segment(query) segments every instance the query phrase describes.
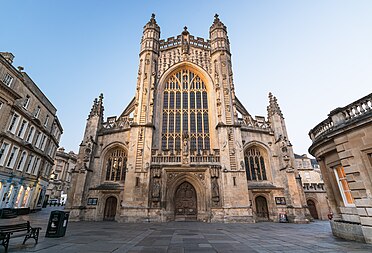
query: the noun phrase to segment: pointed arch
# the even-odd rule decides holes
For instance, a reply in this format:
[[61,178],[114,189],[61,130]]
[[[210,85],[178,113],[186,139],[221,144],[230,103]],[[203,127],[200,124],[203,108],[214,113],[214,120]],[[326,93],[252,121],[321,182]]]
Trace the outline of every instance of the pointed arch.
[[124,182],[126,177],[127,170],[128,152],[126,148],[122,143],[117,142],[106,146],[102,151],[103,159],[101,174],[102,181]]
[[159,131],[157,132],[159,149],[164,150],[179,151],[181,141],[185,138],[189,139],[191,147],[190,151],[210,150],[211,146],[211,131],[214,131],[212,126],[216,124],[215,115],[215,103],[213,86],[213,82],[208,73],[196,65],[188,62],[184,62],[175,65],[163,74],[159,81],[157,96],[157,114],[162,116],[156,121]]
[[189,174],[184,173],[179,176],[173,181],[167,185],[166,190],[165,199],[166,207],[165,207],[167,211],[174,213],[175,209],[174,197],[179,186],[184,183],[186,182],[192,185],[196,192],[196,194],[198,214],[206,211],[207,207],[206,189],[205,187],[195,175]]
[[262,181],[269,180],[270,172],[270,168],[269,155],[270,150],[265,144],[255,141],[247,143],[244,147],[244,159],[247,181]]
[[191,69],[203,79],[205,80],[206,87],[207,91],[208,92],[212,91],[214,86],[214,83],[212,78],[207,71],[197,65],[193,63],[189,62],[185,61],[187,62],[181,62],[176,64],[172,66],[168,69],[161,75],[159,80],[157,89],[159,90],[159,93],[162,93],[164,89],[166,79],[179,69]]

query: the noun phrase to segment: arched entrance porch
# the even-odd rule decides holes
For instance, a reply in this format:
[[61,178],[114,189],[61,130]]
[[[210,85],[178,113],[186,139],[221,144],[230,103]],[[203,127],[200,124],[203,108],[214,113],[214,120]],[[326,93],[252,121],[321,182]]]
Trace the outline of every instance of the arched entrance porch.
[[[185,220],[182,216],[178,215],[181,210],[177,211],[176,207],[179,207],[184,200],[186,206],[192,207],[188,209],[195,209],[195,212],[188,210],[189,216],[185,216],[191,220],[208,221],[210,218],[210,201],[207,200],[206,193],[206,189],[205,185],[202,181],[204,178],[203,174],[206,169],[200,169],[196,170],[192,173],[188,172],[177,173],[178,170],[171,169],[167,169],[167,183],[164,188],[165,194],[163,199],[165,206],[164,214],[166,215],[165,220],[169,221],[180,220],[178,221]],[[191,216],[192,212],[195,213],[193,218]],[[179,208],[186,212],[185,208]]]
[[189,182],[182,182],[184,183],[180,184],[175,193],[174,199],[175,211],[175,220],[196,220],[197,218],[197,197],[195,189]]
[[319,219],[318,214],[316,207],[316,205],[314,201],[309,199],[307,201],[308,208],[311,215],[314,219]]

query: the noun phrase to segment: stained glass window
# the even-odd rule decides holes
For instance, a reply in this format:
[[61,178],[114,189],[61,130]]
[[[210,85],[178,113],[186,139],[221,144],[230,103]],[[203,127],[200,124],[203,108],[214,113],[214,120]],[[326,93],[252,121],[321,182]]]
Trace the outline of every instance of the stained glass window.
[[195,73],[188,69],[183,69],[170,76],[166,82],[164,87],[163,108],[162,133],[161,146],[162,150],[180,150],[183,137],[186,133],[190,140],[190,150],[193,151],[197,150],[210,149],[209,121],[208,114],[208,100],[206,86],[202,79]]
[[127,154],[124,150],[120,148],[116,148],[109,152],[107,156],[105,164],[106,166],[106,180],[109,181],[124,181],[125,179],[127,167]]
[[247,180],[257,180],[255,181],[263,180],[267,180],[265,164],[265,160],[261,153],[261,152],[258,148],[254,147],[253,147],[246,150],[244,156],[245,166],[246,170]]

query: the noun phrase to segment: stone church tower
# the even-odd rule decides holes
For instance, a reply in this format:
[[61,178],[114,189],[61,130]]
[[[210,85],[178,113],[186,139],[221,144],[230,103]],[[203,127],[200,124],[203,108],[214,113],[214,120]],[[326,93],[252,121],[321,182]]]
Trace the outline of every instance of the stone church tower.
[[115,220],[123,222],[139,222],[150,221],[163,222],[175,220],[195,220],[211,222],[252,222],[264,220],[278,221],[280,214],[286,214],[290,222],[307,222],[308,212],[299,176],[294,164],[294,154],[289,141],[283,116],[274,95],[269,94],[268,118],[251,116],[235,95],[230,48],[226,27],[216,15],[210,30],[210,40],[192,36],[186,26],[179,36],[160,40],[160,29],[153,15],[144,27],[140,50],[138,75],[135,96],[119,117],[110,117],[103,121],[103,95],[95,100],[87,121],[86,128],[79,152],[78,161],[68,196],[66,208],[71,211],[70,218],[77,220]]

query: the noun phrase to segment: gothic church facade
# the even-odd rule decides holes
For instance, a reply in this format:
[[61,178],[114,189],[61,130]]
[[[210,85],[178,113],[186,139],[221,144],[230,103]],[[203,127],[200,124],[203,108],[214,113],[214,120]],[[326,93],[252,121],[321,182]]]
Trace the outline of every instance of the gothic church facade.
[[88,118],[84,135],[79,152],[77,164],[72,177],[72,185],[68,194],[66,209],[71,211],[70,220],[115,220],[121,222],[163,222],[177,220],[195,220],[209,222],[253,222],[265,220],[278,221],[285,213],[289,222],[308,222],[309,214],[298,171],[295,167],[293,150],[288,138],[284,118],[275,97],[269,93],[268,117],[252,117],[235,95],[230,48],[226,27],[216,15],[210,30],[209,40],[190,35],[186,27],[180,35],[166,40],[160,40],[160,29],[153,15],[144,28],[141,44],[137,84],[134,98],[118,117],[103,118],[103,95],[95,100]]

